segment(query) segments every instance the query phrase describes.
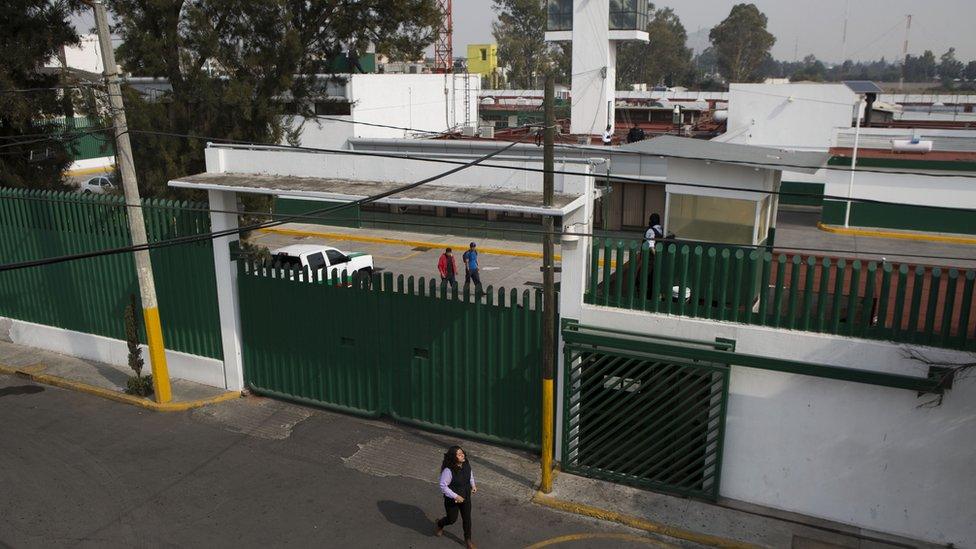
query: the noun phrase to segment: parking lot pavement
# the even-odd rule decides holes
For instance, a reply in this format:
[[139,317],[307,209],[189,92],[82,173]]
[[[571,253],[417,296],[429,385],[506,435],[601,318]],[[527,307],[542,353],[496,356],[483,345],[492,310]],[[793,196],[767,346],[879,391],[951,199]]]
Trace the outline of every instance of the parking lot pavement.
[[[294,236],[270,233],[252,233],[248,241],[273,249],[291,244],[301,243],[306,244],[312,243],[332,246],[344,251],[364,252],[373,255],[375,271],[418,277],[439,277],[437,266],[438,258],[445,250],[440,247],[413,246],[398,244],[334,240],[313,236]],[[479,260],[482,284],[486,287],[490,285],[496,290],[501,287],[520,290],[542,288],[541,259],[537,258],[489,253],[479,253]],[[465,249],[453,249],[459,272],[459,284],[463,284],[463,268],[461,256]],[[437,237],[426,235],[429,241]],[[521,247],[525,247],[524,243],[516,243]]]

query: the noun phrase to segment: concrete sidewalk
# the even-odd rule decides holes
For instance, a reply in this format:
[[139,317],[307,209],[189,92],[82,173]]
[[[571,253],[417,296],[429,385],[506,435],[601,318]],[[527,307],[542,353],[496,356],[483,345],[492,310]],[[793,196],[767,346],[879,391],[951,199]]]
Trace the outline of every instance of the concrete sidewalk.
[[[232,392],[180,379],[171,379],[172,402],[161,404],[151,399],[125,394],[127,380],[133,372],[127,369],[50,352],[8,342],[0,341],[0,372],[29,378],[39,383],[57,386],[157,411],[181,411],[241,397],[240,393]],[[150,374],[148,360],[142,374]]]
[[635,528],[709,546],[722,547],[759,547],[805,549],[832,549],[839,548],[862,549],[935,548],[941,546],[867,530],[848,525],[722,498],[714,504],[696,500],[667,495],[560,472],[555,479],[553,492],[549,495],[537,494],[534,500],[537,504],[619,523]]

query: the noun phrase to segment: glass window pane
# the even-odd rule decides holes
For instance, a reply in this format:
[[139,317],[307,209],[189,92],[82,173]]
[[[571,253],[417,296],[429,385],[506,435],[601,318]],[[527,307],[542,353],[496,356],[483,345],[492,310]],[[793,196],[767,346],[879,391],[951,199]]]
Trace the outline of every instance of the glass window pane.
[[325,260],[323,254],[320,252],[309,255],[307,258],[307,261],[310,269],[315,270],[319,269],[325,266]]
[[669,202],[667,220],[667,230],[679,239],[749,245],[753,244],[752,240],[754,227],[756,202],[750,200],[678,194],[669,194]]
[[573,21],[573,4],[572,0],[547,0],[547,30],[552,31],[558,31],[571,30]]

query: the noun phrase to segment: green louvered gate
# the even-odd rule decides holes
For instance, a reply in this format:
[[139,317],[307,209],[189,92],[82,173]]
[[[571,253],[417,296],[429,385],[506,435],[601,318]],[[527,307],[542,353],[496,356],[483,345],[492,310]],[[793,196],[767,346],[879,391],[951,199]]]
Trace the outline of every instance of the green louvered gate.
[[245,381],[252,390],[263,394],[367,416],[387,415],[403,422],[523,448],[538,449],[540,443],[541,293],[488,288],[479,301],[463,293],[450,292],[431,279],[375,274],[368,285],[365,280],[354,280],[351,287],[333,286],[320,274],[310,282],[308,273],[243,260],[238,262]]
[[576,340],[576,332],[564,330],[565,371],[563,468],[570,472],[682,495],[713,499],[718,496],[729,377],[728,365],[674,359],[632,351],[634,340],[627,340],[628,351],[616,347],[614,337],[600,336],[600,345]]

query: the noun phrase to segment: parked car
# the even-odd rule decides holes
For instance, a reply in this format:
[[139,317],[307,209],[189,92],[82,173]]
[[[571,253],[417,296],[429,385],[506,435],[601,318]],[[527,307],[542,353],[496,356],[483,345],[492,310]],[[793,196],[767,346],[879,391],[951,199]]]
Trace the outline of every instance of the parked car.
[[112,177],[108,175],[98,175],[100,176],[93,177],[79,184],[79,192],[86,194],[103,194],[115,190],[116,186]]
[[304,268],[311,272],[315,272],[324,269],[321,281],[331,281],[332,272],[346,273],[346,279],[342,282],[349,282],[353,274],[358,272],[367,277],[371,277],[374,265],[372,256],[361,252],[345,252],[329,246],[306,244],[294,244],[271,250],[272,260],[283,267]]

